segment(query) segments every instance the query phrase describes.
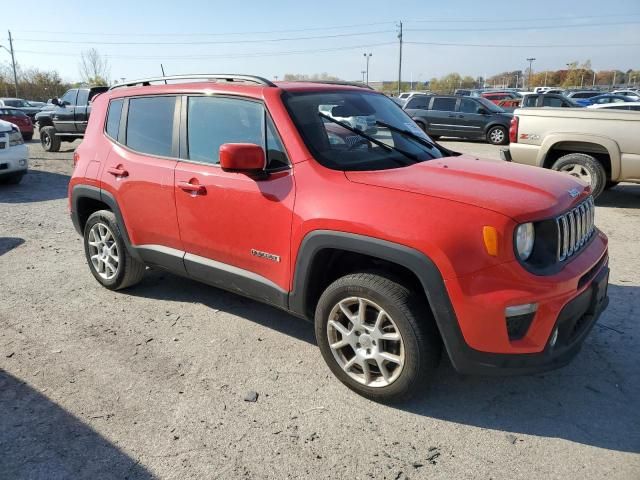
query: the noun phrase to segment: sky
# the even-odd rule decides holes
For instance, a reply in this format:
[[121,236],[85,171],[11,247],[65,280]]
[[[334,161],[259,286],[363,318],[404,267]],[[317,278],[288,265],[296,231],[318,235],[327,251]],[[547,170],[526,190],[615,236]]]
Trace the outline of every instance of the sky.
[[[364,53],[370,53],[369,81],[398,80],[398,22],[403,21],[403,80],[424,80],[454,72],[474,77],[527,68],[527,58],[535,58],[532,70],[561,69],[569,62],[590,60],[595,70],[640,68],[640,0],[582,1],[538,0],[534,2],[502,1],[378,1],[358,2],[345,0],[297,1],[225,1],[183,0],[179,2],[132,0],[86,1],[68,0],[56,3],[56,8],[32,8],[17,15],[3,15],[3,23],[12,33],[17,62],[24,68],[33,67],[58,71],[65,81],[80,80],[78,64],[82,50],[94,48],[109,59],[111,79],[134,79],[160,75],[161,62],[167,74],[196,73],[242,73],[282,78],[286,73],[312,74],[325,72],[346,80],[361,79],[365,64]],[[5,49],[0,49],[0,63],[7,65],[11,58]],[[0,31],[0,45],[8,47],[7,31]]]

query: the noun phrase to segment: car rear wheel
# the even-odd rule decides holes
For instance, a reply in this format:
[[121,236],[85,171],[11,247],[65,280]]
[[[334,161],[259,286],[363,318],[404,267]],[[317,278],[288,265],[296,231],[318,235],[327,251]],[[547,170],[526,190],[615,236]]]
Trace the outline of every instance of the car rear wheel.
[[58,152],[60,149],[60,143],[61,145],[60,137],[56,136],[56,131],[54,127],[49,126],[47,127],[43,127],[40,131],[40,136],[41,144],[44,150],[48,152]]
[[581,153],[572,153],[561,157],[553,164],[552,169],[569,174],[591,185],[592,194],[594,198],[598,197],[604,190],[607,182],[607,174],[602,164],[593,156]]
[[323,292],[317,306],[315,316],[315,335],[323,357],[332,371],[345,385],[359,394],[377,401],[393,402],[403,400],[427,387],[440,358],[441,348],[440,338],[426,302],[405,286],[387,277],[372,273],[357,273],[345,276],[335,281]]
[[117,223],[115,215],[109,210],[101,210],[92,214],[87,221],[84,230],[84,241],[85,253],[91,272],[98,282],[108,289],[115,290],[123,289],[136,284],[140,282],[145,272],[145,265],[131,256],[125,246],[122,234]]
[[494,145],[503,145],[508,143],[508,136],[506,128],[501,126],[493,126],[487,133],[487,141]]

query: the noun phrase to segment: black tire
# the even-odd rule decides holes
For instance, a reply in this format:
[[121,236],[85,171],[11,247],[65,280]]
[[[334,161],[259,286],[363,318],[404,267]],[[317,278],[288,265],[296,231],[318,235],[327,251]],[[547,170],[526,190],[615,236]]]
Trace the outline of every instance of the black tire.
[[[340,278],[327,287],[319,299],[315,314],[315,335],[323,357],[331,370],[338,379],[355,392],[372,400],[383,402],[396,402],[405,400],[423,390],[427,387],[439,362],[441,354],[441,340],[431,313],[425,300],[397,281],[375,273],[353,273]],[[404,347],[404,363],[397,378],[386,386],[368,386],[359,382],[346,373],[337,361],[329,344],[328,330],[329,316],[339,302],[350,297],[359,297],[375,303],[387,312],[401,336]]]
[[611,181],[607,181],[605,186],[604,190],[608,190],[617,186],[620,182]]
[[0,184],[12,185],[16,185],[20,183],[21,182],[24,175],[24,173],[19,173],[17,174],[13,174],[2,177],[0,177]]
[[40,131],[40,136],[41,144],[44,150],[48,152],[58,152],[60,149],[61,140],[56,134],[55,128],[51,126],[46,126],[48,127],[43,127]]
[[28,134],[24,134],[23,137],[24,141],[31,141],[33,137],[33,133],[26,133]]
[[504,145],[509,143],[508,131],[505,127],[501,126],[495,126],[490,128],[487,132],[486,139],[488,143],[495,145]]
[[[604,191],[607,181],[607,174],[602,164],[593,156],[581,153],[572,153],[561,157],[552,165],[551,169],[558,171],[565,171],[568,173],[574,166],[586,170],[590,177],[591,188],[593,197],[596,198]],[[582,178],[578,175],[571,174],[577,177]]]
[[[86,222],[84,230],[84,242],[85,255],[91,272],[98,282],[105,287],[111,290],[120,290],[134,285],[140,282],[144,276],[145,268],[145,264],[132,257],[126,247],[119,227],[115,216],[112,211],[105,210],[101,210],[92,214]],[[117,248],[118,256],[118,263],[114,277],[109,279],[103,278],[98,272],[91,259],[90,244],[89,246],[90,230],[97,224],[106,225],[111,232]]]

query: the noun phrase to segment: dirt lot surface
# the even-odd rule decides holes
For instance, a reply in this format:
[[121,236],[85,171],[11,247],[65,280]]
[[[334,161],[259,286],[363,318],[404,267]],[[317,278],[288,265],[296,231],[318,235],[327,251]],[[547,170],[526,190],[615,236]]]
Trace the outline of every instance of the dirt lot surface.
[[[149,271],[141,285],[118,294],[99,287],[86,265],[81,242],[68,217],[66,191],[74,144],[63,144],[64,152],[46,155],[36,141],[30,145],[32,171],[19,186],[0,186],[0,479],[225,479],[344,478],[621,479],[640,479],[640,186],[622,185],[605,194],[599,202],[596,223],[609,235],[611,264],[610,305],[572,365],[549,374],[510,378],[459,377],[444,360],[428,396],[399,407],[383,406],[356,396],[332,377],[314,343],[312,327],[280,311],[228,293],[158,271]],[[498,148],[480,143],[444,142],[456,150],[497,158]],[[256,403],[243,401],[250,390],[260,394]]]

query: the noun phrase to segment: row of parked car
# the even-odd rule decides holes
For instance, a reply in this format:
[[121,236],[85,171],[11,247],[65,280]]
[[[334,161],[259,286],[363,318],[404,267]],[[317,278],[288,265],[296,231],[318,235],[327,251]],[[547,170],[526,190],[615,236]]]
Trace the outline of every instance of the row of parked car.
[[517,108],[551,107],[580,108],[586,107],[599,109],[640,110],[640,92],[632,89],[604,93],[597,91],[563,91],[559,89],[524,92],[512,90],[457,90],[454,95],[436,95],[426,92],[405,92],[395,99],[423,130],[435,139],[445,136],[475,139],[483,139],[492,144],[500,145],[509,143],[508,134],[513,111]]

